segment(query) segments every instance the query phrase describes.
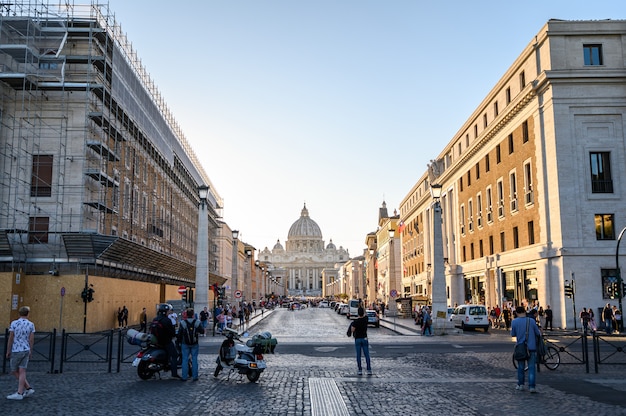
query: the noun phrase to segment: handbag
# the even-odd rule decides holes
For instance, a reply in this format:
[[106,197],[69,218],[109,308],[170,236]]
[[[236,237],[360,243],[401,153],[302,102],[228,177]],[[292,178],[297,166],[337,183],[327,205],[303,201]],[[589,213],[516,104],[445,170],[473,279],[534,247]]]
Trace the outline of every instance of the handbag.
[[528,349],[528,343],[527,345],[528,335],[529,326],[529,322],[527,319],[526,331],[526,335],[525,342],[516,344],[514,350],[514,356],[515,360],[520,361],[527,361],[530,357],[530,353]]
[[353,333],[352,332],[352,322],[351,322],[348,327],[347,333],[347,337],[352,337]]

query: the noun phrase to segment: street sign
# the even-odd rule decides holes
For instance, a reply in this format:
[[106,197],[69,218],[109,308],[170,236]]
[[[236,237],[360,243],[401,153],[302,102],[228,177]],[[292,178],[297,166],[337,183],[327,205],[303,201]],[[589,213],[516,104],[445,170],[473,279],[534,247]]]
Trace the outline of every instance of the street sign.
[[186,286],[179,286],[178,291],[178,293],[182,295],[182,294],[186,293],[187,290]]
[[242,294],[242,292],[238,290],[237,289],[234,293],[235,298],[241,298]]
[[64,286],[63,288],[62,286],[60,293],[62,297],[64,296],[66,291]]
[[390,297],[395,298],[399,295],[398,294],[397,290],[394,289],[390,291]]

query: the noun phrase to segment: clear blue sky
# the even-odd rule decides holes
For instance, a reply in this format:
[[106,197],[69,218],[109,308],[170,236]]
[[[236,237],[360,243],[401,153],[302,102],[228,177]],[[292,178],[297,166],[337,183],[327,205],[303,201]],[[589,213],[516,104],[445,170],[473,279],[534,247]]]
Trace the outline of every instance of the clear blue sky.
[[366,234],[377,229],[378,209],[384,199],[391,214],[426,169],[428,161],[436,157],[511,64],[548,20],[626,19],[626,7],[622,1],[526,1],[519,3],[492,1],[294,0],[189,0],[182,2],[154,0],[109,0],[111,10],[158,87],[224,201],[224,219],[232,228],[240,230],[241,239],[257,248],[272,247],[278,238],[284,244],[290,225],[299,218],[304,201],[326,240],[349,249],[351,257],[362,254]]

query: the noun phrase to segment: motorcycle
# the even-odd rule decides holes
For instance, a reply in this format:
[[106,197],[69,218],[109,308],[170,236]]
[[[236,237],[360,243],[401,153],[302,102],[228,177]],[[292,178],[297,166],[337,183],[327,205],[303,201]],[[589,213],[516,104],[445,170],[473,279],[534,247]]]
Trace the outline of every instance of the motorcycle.
[[[133,361],[132,366],[137,368],[138,376],[143,380],[147,380],[153,378],[157,373],[160,377],[160,371],[170,372],[170,364],[167,351],[163,348],[156,345],[156,338],[154,335],[140,332],[133,329],[129,329],[126,335],[128,343],[132,345],[140,346],[141,348],[136,357]],[[180,369],[182,365],[182,356],[180,343],[176,341],[176,346],[178,354],[177,364]],[[188,374],[191,374],[191,356],[188,363],[189,369]]]
[[273,353],[277,343],[276,338],[272,338],[270,332],[265,332],[254,336],[244,344],[237,331],[230,328],[224,328],[222,333],[226,338],[221,345],[216,362],[217,366],[214,372],[214,377],[218,377],[221,371],[225,369],[229,371],[228,376],[228,380],[233,372],[237,372],[238,374],[245,375],[250,382],[256,382],[259,378],[261,374],[267,367],[263,354],[268,352]]

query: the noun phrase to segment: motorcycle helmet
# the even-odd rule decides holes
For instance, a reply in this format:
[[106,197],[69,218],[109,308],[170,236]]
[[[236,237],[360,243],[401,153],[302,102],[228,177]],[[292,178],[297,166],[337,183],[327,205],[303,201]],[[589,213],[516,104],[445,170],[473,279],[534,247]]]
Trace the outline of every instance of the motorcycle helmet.
[[162,303],[164,304],[160,304],[157,311],[158,315],[161,315],[166,316],[172,308],[172,306],[166,303]]

